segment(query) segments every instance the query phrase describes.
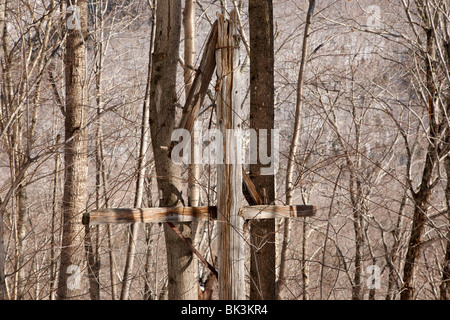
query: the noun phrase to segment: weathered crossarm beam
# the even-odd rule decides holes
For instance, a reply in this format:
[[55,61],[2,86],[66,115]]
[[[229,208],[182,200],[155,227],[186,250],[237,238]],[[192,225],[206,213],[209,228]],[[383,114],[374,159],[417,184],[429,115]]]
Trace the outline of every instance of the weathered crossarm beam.
[[240,214],[245,220],[258,219],[288,218],[293,218],[306,217],[315,215],[316,211],[315,207],[311,205],[296,205],[288,206],[266,205],[257,205],[253,206],[246,206],[242,208]]
[[167,208],[163,207],[143,208],[126,208],[104,209],[95,210],[84,214],[82,223],[86,225],[131,223],[140,222],[144,223],[167,222],[190,222],[199,220],[216,219],[217,217],[217,212],[216,207],[210,206],[211,207],[206,206],[202,207],[179,207]]
[[[133,223],[138,222],[146,223],[167,222],[188,222],[202,220],[217,220],[217,208],[214,206],[203,206],[201,207],[182,207],[166,208],[162,207],[154,208],[129,208],[101,209],[88,212],[83,215],[82,223],[86,225],[111,224]],[[257,205],[255,206],[245,206],[241,208],[240,214],[245,220],[254,219],[293,218],[311,216],[315,214],[315,207],[302,205],[294,206]]]

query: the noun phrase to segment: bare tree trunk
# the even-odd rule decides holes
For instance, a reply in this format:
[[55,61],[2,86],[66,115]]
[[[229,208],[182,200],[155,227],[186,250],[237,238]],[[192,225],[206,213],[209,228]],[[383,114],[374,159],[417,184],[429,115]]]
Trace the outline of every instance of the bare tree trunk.
[[[169,207],[184,205],[181,188],[181,168],[168,158],[167,149],[171,144],[171,136],[176,124],[175,120],[177,99],[176,84],[177,66],[181,25],[181,0],[173,0],[169,1],[157,1],[156,16],[155,49],[153,53],[150,113],[150,123],[152,143],[158,187],[163,194],[162,206]],[[168,291],[170,300],[197,299],[197,283],[195,265],[193,261],[193,254],[183,242],[166,223],[164,228],[167,252],[168,276]],[[192,232],[190,223],[176,225],[186,239],[192,239]]]
[[[406,255],[404,268],[403,271],[403,285],[400,300],[411,300],[414,296],[414,282],[417,270],[417,262],[420,256],[421,251],[421,245],[423,241],[423,237],[425,228],[425,221],[428,202],[431,195],[431,190],[427,185],[419,191],[414,197],[415,206],[413,216],[413,224],[411,229],[411,233],[408,245],[408,250]],[[430,163],[426,160],[425,170],[426,172],[431,171]]]
[[[108,184],[107,171],[105,167],[105,162],[102,127],[102,119],[100,115],[102,111],[102,103],[100,94],[101,90],[101,81],[98,81],[97,77],[97,87],[97,113],[98,119],[97,128],[96,151],[96,206],[98,209],[101,205],[101,198],[103,195],[103,206],[107,208],[109,207]],[[110,266],[109,273],[111,292],[111,300],[117,300],[115,263],[113,251],[112,238],[112,226],[107,224],[106,228],[108,248],[108,255]],[[96,230],[98,238],[99,230]],[[102,188],[104,192],[100,192]]]
[[100,300],[100,285],[99,281],[100,267],[100,261],[96,250],[94,250],[94,245],[91,236],[91,228],[88,224],[85,227],[85,247],[86,257],[88,268],[87,272],[89,281],[89,292],[91,300]]
[[[96,154],[97,171],[96,174],[96,207],[101,207],[101,199],[100,186],[102,186],[103,190],[102,194],[104,199],[104,207],[109,208],[109,202],[108,191],[109,189],[108,184],[108,180],[104,162],[105,157],[104,154],[103,138],[102,133],[102,124],[101,119],[99,116],[97,129]],[[117,300],[116,283],[115,261],[114,258],[112,240],[112,226],[107,224],[106,228],[108,248],[108,256],[110,265],[109,269],[109,273],[111,292],[111,300]],[[100,113],[100,108],[96,110]]]
[[[290,147],[287,168],[285,187],[286,197],[286,205],[291,205],[294,191],[293,177],[295,166],[295,159],[299,143],[301,131],[301,121],[303,105],[303,100],[304,74],[308,56],[309,34],[312,17],[314,13],[316,0],[309,0],[309,4],[306,19],[303,38],[302,49],[302,54],[301,58],[297,84],[296,107],[295,113],[294,128],[292,139]],[[278,299],[280,288],[284,282],[284,277],[286,265],[285,261],[280,261],[280,271],[277,285],[278,289]],[[285,259],[289,238],[286,238],[282,243],[281,254],[281,258]],[[284,219],[284,223],[285,237],[289,237],[290,225],[289,219]]]
[[[100,201],[101,197],[100,193],[100,189],[102,178],[102,173],[104,169],[102,152],[102,119],[101,114],[103,110],[102,91],[103,60],[104,56],[103,17],[103,1],[101,0],[96,3],[94,8],[95,14],[94,22],[97,35],[95,38],[95,52],[96,56],[95,73],[96,95],[97,122],[96,141],[96,208],[100,208]],[[97,253],[98,249],[98,242],[97,245],[97,249],[94,250],[94,244],[92,240],[93,234],[91,231],[94,228],[85,225],[85,248],[88,266],[87,270],[89,282],[89,291],[91,300],[100,300],[100,257]],[[95,230],[98,235],[99,229],[97,225],[94,230]]]
[[[271,137],[274,133],[274,50],[273,27],[273,9],[272,0],[249,0],[250,42],[250,127],[257,132],[256,141],[251,141],[258,153],[261,148],[265,148],[267,153],[271,153],[272,160],[274,157],[274,151],[279,146],[274,146]],[[250,225],[251,248],[250,257],[250,299],[258,299],[274,300],[276,296],[275,285],[276,281],[275,262],[275,219],[253,220]],[[271,163],[273,170],[273,174],[265,174],[261,172],[264,166],[259,156],[257,163],[250,165],[250,175],[259,195],[265,194],[265,204],[274,204],[276,196],[275,175],[275,164]],[[267,141],[266,146],[259,145],[263,141]],[[267,135],[261,139],[262,134]],[[261,129],[266,130],[265,134]]]
[[447,177],[446,195],[447,207],[447,217],[448,221],[447,232],[447,242],[445,255],[443,264],[443,268],[441,277],[440,294],[440,300],[450,300],[450,158],[448,155],[445,161],[445,165]]
[[[24,283],[26,279],[26,276],[24,264],[24,242],[26,234],[27,201],[28,203],[27,191],[26,187],[25,182],[21,182],[16,190],[17,196],[17,208],[16,241],[16,268],[14,292],[15,299],[20,300],[23,298],[24,290]],[[22,167],[20,164],[18,168]]]
[[[144,272],[144,277],[145,281],[144,286],[144,300],[154,300],[155,295],[154,291],[153,293],[150,286],[151,278],[150,272],[151,270],[152,246],[152,242],[153,242],[151,233],[152,229],[152,224],[146,224],[145,227],[146,251],[145,259]],[[147,197],[147,207],[153,207],[152,195],[151,193],[152,185],[152,181],[151,176],[145,180]],[[148,174],[150,176],[150,169]]]
[[184,76],[185,92],[187,98],[195,75],[195,68],[196,52],[195,39],[196,25],[195,12],[196,4],[197,0],[186,0],[183,15],[184,39]]
[[[197,0],[186,0],[183,15],[184,39],[184,73],[185,95],[187,101],[196,73],[195,69],[196,59],[196,10]],[[199,122],[195,122],[190,131],[190,143],[191,147],[190,152],[190,162],[188,165],[188,206],[196,207],[200,206],[200,188],[201,166],[199,162],[201,155],[197,154],[196,147],[200,141],[201,135],[201,127]],[[197,233],[198,229],[204,227],[204,223],[192,223],[193,233]],[[194,266],[198,271],[198,260],[196,256],[194,259]],[[196,245],[194,236],[194,246]]]
[[287,259],[287,255],[291,232],[291,228],[292,226],[289,219],[280,219],[279,228],[283,225],[283,230],[282,239],[280,245],[279,262],[279,266],[278,279],[276,283],[276,299],[281,299],[281,290],[286,282],[285,275],[287,267],[286,265]]
[[388,286],[387,291],[386,300],[394,300],[396,287],[398,288],[397,282],[398,276],[398,272],[396,269],[395,265],[398,255],[397,253],[402,241],[400,239],[401,235],[400,233],[407,201],[408,199],[407,191],[406,189],[402,198],[400,206],[396,225],[393,231],[394,243],[391,248],[389,253],[385,247],[387,258],[386,256],[387,266],[389,271],[388,278]]
[[[6,289],[7,291],[6,284],[5,270],[6,262],[5,250],[4,241],[4,216],[3,212],[0,212],[0,300],[5,300],[6,296]],[[1,197],[0,200],[0,205],[1,207],[3,203]]]
[[352,300],[362,300],[362,276],[363,268],[362,264],[364,243],[363,230],[363,221],[361,209],[361,196],[358,190],[354,191],[354,184],[359,185],[360,182],[353,172],[353,168],[349,167],[352,165],[349,161],[348,163],[350,174],[349,187],[353,213],[353,224],[355,236],[355,253],[354,262],[355,266],[354,279],[352,289]]
[[434,33],[431,28],[426,31],[426,54],[425,58],[426,68],[426,85],[429,101],[427,108],[430,122],[430,126],[429,133],[431,142],[429,142],[422,174],[421,182],[417,193],[412,189],[414,206],[413,220],[403,272],[403,285],[400,300],[410,300],[414,298],[414,282],[417,270],[417,263],[422,250],[421,246],[423,239],[425,228],[425,221],[432,189],[432,177],[435,166],[439,160],[438,155],[437,146],[434,145],[438,138],[440,124],[436,123],[436,90],[434,82],[432,61],[435,55],[434,40]]
[[301,264],[302,286],[303,291],[302,295],[302,299],[304,300],[308,300],[310,299],[309,290],[309,265],[307,257],[308,251],[308,239],[309,241],[308,232],[308,221],[306,216],[302,220],[302,247]]
[[[53,11],[45,18],[46,25],[42,42],[36,57],[38,75],[36,81],[31,110],[28,101],[26,104],[24,115],[17,120],[17,148],[15,157],[16,163],[15,169],[20,172],[27,163],[34,141],[34,136],[36,128],[38,114],[37,112],[40,105],[41,89],[46,59],[44,52],[48,47],[52,25],[52,21]],[[27,280],[25,264],[24,249],[26,248],[25,239],[27,234],[28,208],[28,198],[27,183],[23,179],[16,190],[17,202],[16,259],[15,290],[15,295],[16,299],[24,299],[25,289],[25,284]],[[32,72],[28,70],[28,61],[24,61],[25,68],[24,79],[26,91],[30,91],[29,84],[29,78]]]
[[[450,155],[447,155],[445,160],[445,165],[447,180],[446,192],[447,212],[447,233],[446,238],[447,242],[445,255],[443,264],[443,268],[442,272],[440,290],[440,300],[450,300]],[[450,30],[447,29],[447,33],[446,36],[447,40],[445,48],[445,58],[447,69],[447,71],[450,67]],[[450,110],[450,102],[447,97],[446,108],[448,110]],[[447,145],[450,143],[450,135],[448,132],[446,141]],[[447,91],[450,95],[450,88],[447,88]],[[447,7],[447,13],[449,10]]]
[[[134,207],[137,208],[141,207],[144,193],[144,184],[146,171],[147,151],[149,143],[149,112],[150,94],[152,58],[154,43],[154,36],[155,24],[152,19],[152,24],[150,38],[149,55],[149,59],[146,88],[144,97],[140,144],[137,168],[138,173],[136,181],[136,187],[134,203]],[[135,223],[131,225],[130,232],[130,237],[123,279],[121,295],[120,300],[126,300],[129,298],[129,292],[132,280],[131,276],[133,268],[139,224]]]
[[295,167],[295,158],[298,147],[301,130],[301,116],[303,105],[303,92],[304,74],[308,56],[309,34],[312,16],[313,16],[316,0],[310,0],[305,25],[302,48],[302,54],[301,58],[297,84],[296,107],[294,128],[292,140],[289,153],[287,169],[286,184],[286,204],[288,205],[292,204],[293,190],[293,175]]
[[[184,72],[185,94],[187,98],[191,89],[195,74],[196,45],[195,44],[196,20],[195,16],[196,0],[186,0],[183,15],[184,37]],[[188,205],[195,207],[199,206],[200,194],[200,188],[199,184],[200,176],[200,165],[198,163],[197,155],[195,151],[195,145],[198,138],[198,129],[194,123],[194,125],[191,130],[191,162],[188,166]]]
[[[55,234],[57,229],[56,227],[58,208],[58,197],[57,199],[59,184],[59,152],[55,152],[55,169],[53,183],[52,208],[51,233],[50,264],[50,295],[49,299],[54,301],[56,292],[57,284],[56,280],[57,278],[57,272],[56,249],[57,245],[56,240],[56,236]],[[56,138],[56,145],[60,144],[60,135],[58,134]]]
[[3,34],[5,26],[6,28],[6,22],[5,24],[6,18],[6,12],[7,0],[0,0],[0,39],[3,39]]
[[116,301],[117,297],[115,281],[115,263],[113,251],[111,227],[109,224],[106,228],[107,228],[108,249],[108,255],[110,264],[109,273],[111,292],[111,299]]
[[[82,215],[86,208],[87,153],[87,132],[84,128],[86,124],[86,77],[85,44],[84,39],[87,33],[87,0],[81,0],[76,3],[80,11],[79,15],[80,31],[77,27],[68,30],[65,58],[66,94],[65,145],[65,177],[63,203],[63,232],[60,268],[58,286],[58,299],[79,299],[82,292],[80,280],[83,267],[83,227],[80,221]],[[72,19],[70,12],[67,16],[67,20]],[[67,6],[71,6],[71,1],[67,1]]]

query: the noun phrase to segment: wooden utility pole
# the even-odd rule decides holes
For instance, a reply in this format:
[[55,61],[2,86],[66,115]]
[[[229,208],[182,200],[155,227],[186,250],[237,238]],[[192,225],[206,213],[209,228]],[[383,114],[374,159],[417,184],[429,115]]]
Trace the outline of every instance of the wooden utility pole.
[[[141,223],[153,223],[170,222],[174,223],[187,222],[193,222],[207,220],[218,220],[218,210],[217,206],[203,206],[201,207],[174,207],[170,208],[166,207],[138,208],[111,208],[99,209],[88,212],[83,215],[82,223],[89,226],[111,224],[123,224],[140,222]],[[285,218],[299,218],[315,215],[315,207],[311,205],[277,206],[263,205],[256,205],[254,206],[243,206],[239,208],[238,215],[244,220],[266,219]]]
[[[218,273],[214,268],[198,251],[191,243],[180,231],[174,223],[185,222],[194,222],[212,220],[218,220],[218,215],[219,209],[215,206],[206,206],[202,207],[175,207],[169,208],[165,207],[155,208],[130,208],[100,209],[85,213],[81,222],[88,228],[95,225],[113,224],[159,223],[164,222],[171,228],[174,233],[185,245],[192,253],[196,255],[203,264],[211,271],[214,276],[218,278]],[[302,205],[298,206],[276,206],[257,205],[238,208],[237,215],[234,220],[241,219],[242,221],[249,220],[283,218],[297,218],[311,216],[315,214],[315,207]],[[237,276],[234,274],[227,273],[219,283],[219,293],[226,290],[231,293],[233,288],[237,289],[236,282],[231,276]],[[233,270],[231,267],[236,264],[231,262],[243,263],[234,257],[235,251],[227,250],[232,252],[227,255],[228,259],[221,259],[219,269],[223,274],[229,270]],[[235,243],[224,233],[221,239],[220,251],[224,248],[231,248],[231,244]],[[245,299],[245,291],[242,287],[243,292],[235,292],[234,299]],[[224,223],[222,217],[218,224]],[[219,299],[228,299],[221,295]],[[231,227],[231,222],[226,224]],[[236,279],[241,280],[240,276]]]
[[239,43],[236,12],[234,10],[230,15],[230,19],[226,19],[223,15],[218,15],[218,38],[216,55],[218,84],[216,88],[218,93],[217,104],[217,121],[223,137],[223,146],[221,163],[217,165],[217,186],[218,198],[217,203],[219,222],[218,226],[219,246],[219,298],[223,300],[236,299],[245,299],[244,262],[244,245],[243,228],[244,220],[239,215],[239,209],[243,200],[242,191],[242,159],[240,154],[242,147],[237,145],[239,139],[232,133],[237,133],[236,129],[241,129],[242,117],[240,88],[238,78],[240,73],[235,71],[239,70]]
[[[219,298],[223,300],[246,298],[244,276],[244,250],[243,225],[245,220],[307,217],[315,214],[315,206],[279,206],[262,204],[262,200],[250,178],[242,168],[242,140],[239,134],[242,116],[240,86],[238,79],[239,69],[239,41],[236,11],[231,11],[229,20],[223,15],[218,15],[218,20],[214,23],[185,105],[179,127],[190,131],[196,118],[215,68],[218,77],[216,87],[217,92],[218,124],[223,137],[222,152],[217,166],[218,176],[218,197],[217,206],[191,207],[179,207],[176,200],[170,206],[168,201],[163,202],[164,207],[156,208],[108,208],[89,212],[84,215],[82,223],[86,225],[132,223],[154,223],[165,222],[171,237],[177,237],[178,251],[187,250],[198,257],[219,280]],[[214,220],[218,221],[219,246],[218,250],[219,270],[215,270],[197,250],[180,227],[186,225],[177,223],[197,222],[203,220]],[[243,198],[243,184],[246,190],[246,196],[251,206],[242,206]],[[167,142],[159,146],[169,146],[171,151],[176,143]],[[171,260],[176,258],[174,254],[167,252]],[[171,162],[166,153],[165,162]],[[163,162],[162,155],[158,154],[161,159],[157,160]],[[158,52],[155,47],[156,59]],[[180,266],[182,261],[177,262]]]

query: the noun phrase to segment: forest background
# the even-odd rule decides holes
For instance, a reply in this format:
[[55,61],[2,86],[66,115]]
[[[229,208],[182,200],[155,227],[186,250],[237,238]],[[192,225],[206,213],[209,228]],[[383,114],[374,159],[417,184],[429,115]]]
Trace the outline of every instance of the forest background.
[[[120,207],[154,207],[167,204],[158,184],[151,119],[158,97],[152,51],[163,44],[176,49],[175,59],[164,66],[177,75],[171,92],[176,98],[169,111],[179,120],[208,37],[218,13],[229,15],[233,9],[238,13],[240,40],[240,70],[244,127],[251,128],[251,27],[249,7],[252,1],[223,0],[115,1],[0,0],[1,85],[0,124],[0,298],[9,300],[32,299],[179,299],[183,298],[218,299],[218,287],[214,276],[164,224],[82,226],[82,214],[93,209]],[[279,129],[279,159],[272,204],[313,204],[317,210],[316,216],[298,219],[276,219],[274,227],[274,266],[267,270],[275,276],[273,298],[286,300],[365,299],[450,299],[450,291],[450,43],[450,4],[445,0],[317,0],[268,0],[273,18],[271,37],[265,40],[273,42],[273,128]],[[215,165],[204,164],[195,167],[179,166],[180,196],[187,205],[215,205],[217,198],[217,173]],[[217,267],[217,224],[209,221],[186,226],[185,232],[205,259]],[[244,228],[246,298],[261,294],[265,276],[258,278],[251,270],[251,255],[255,248],[251,228]],[[178,40],[168,43],[158,39],[158,10],[168,7],[173,4],[180,22]],[[214,76],[197,118],[202,129],[217,126]],[[172,284],[170,252],[190,260],[185,293],[177,291]],[[75,78],[73,70],[84,71]],[[197,177],[192,187],[191,173]],[[268,25],[261,19],[261,28]]]

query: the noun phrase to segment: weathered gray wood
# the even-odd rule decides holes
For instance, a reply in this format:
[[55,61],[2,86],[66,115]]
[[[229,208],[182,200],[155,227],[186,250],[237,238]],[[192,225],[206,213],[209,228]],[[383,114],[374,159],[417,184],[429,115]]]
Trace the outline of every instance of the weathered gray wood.
[[217,121],[223,136],[223,163],[217,165],[218,194],[217,209],[219,222],[218,226],[219,248],[218,252],[219,270],[219,300],[238,300],[245,299],[244,262],[244,245],[243,228],[244,220],[239,214],[241,203],[243,198],[242,187],[241,147],[238,140],[228,129],[240,129],[242,121],[241,98],[239,82],[239,38],[237,28],[236,11],[232,11],[228,20],[222,15],[218,15],[218,37],[216,55],[218,83],[216,87],[217,93]]
[[[242,167],[242,147],[235,135],[228,133],[228,129],[241,129],[242,121],[241,99],[242,95],[239,78],[239,54],[239,35],[237,29],[236,11],[231,11],[229,20],[222,15],[218,15],[218,20],[212,28],[200,66],[188,95],[179,127],[190,131],[196,118],[217,62],[217,81],[216,88],[217,94],[218,124],[224,138],[223,145],[223,163],[218,165],[218,205],[206,207],[179,207],[102,209],[89,212],[83,215],[83,225],[133,223],[140,222],[144,223],[167,222],[176,234],[217,277],[217,272],[190,243],[177,227],[171,222],[188,222],[202,220],[218,220],[219,246],[219,299],[245,299],[244,264],[244,245],[243,228],[244,220],[305,217],[315,215],[315,206],[284,206],[262,205],[263,201],[258,193],[254,184]],[[246,196],[250,206],[241,207],[243,198],[243,185],[246,190]],[[157,55],[157,59],[165,59],[165,55]],[[171,151],[174,143],[170,147]]]
[[145,223],[168,222],[187,222],[210,219],[216,219],[216,207],[210,206],[212,207],[176,207],[168,208],[164,207],[156,208],[127,208],[101,209],[85,213],[83,217],[83,224],[95,225],[100,224],[115,224],[140,222]]
[[198,116],[200,106],[201,106],[205,96],[213,74],[216,67],[216,61],[215,52],[218,34],[217,21],[213,25],[213,26],[206,44],[206,48],[203,54],[200,64],[198,68],[184,106],[182,117],[180,121],[179,128],[183,128],[191,132],[195,120]]
[[311,216],[315,214],[316,210],[314,206],[310,205],[287,206],[265,205],[257,205],[255,206],[246,206],[241,208],[240,214],[243,218],[247,220],[256,219],[263,219],[286,218],[295,218]]
[[243,185],[243,190],[244,196],[249,204],[252,205],[262,205],[263,201],[258,192],[255,186],[247,172],[242,167]]
[[[100,209],[85,213],[83,217],[82,223],[86,225],[115,224],[131,223],[140,222],[145,223],[168,222],[185,222],[205,220],[217,220],[217,206],[204,206],[202,207],[180,207],[168,208],[164,207],[142,208],[128,208]],[[246,220],[257,219],[286,218],[296,218],[309,216],[313,216],[316,211],[315,207],[310,205],[286,206],[257,205],[255,206],[245,206],[240,209],[239,216]]]

